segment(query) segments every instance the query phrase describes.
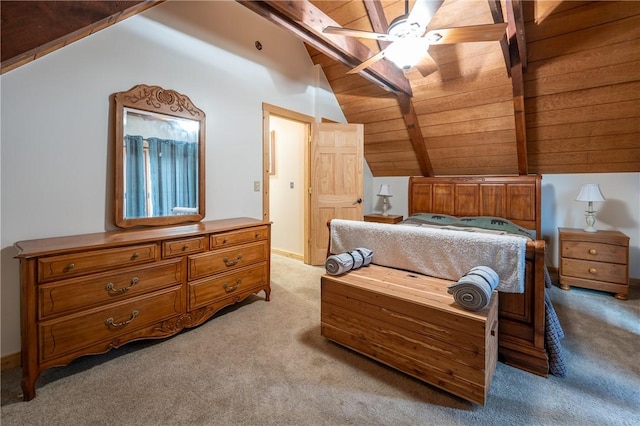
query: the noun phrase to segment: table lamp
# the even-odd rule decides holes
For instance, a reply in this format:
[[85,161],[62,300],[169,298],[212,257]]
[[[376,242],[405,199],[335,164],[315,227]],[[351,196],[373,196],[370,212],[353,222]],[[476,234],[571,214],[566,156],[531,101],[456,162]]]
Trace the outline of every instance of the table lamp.
[[579,194],[575,201],[584,201],[588,202],[588,208],[585,213],[585,217],[587,226],[583,231],[590,232],[597,232],[594,226],[596,221],[595,216],[595,212],[593,208],[593,201],[606,201],[600,190],[599,184],[594,184],[590,183],[588,184],[583,184]]
[[382,198],[383,206],[382,216],[388,216],[387,209],[388,211],[388,197],[392,197],[392,195],[390,191],[390,185],[388,184],[385,184],[381,185],[380,189],[377,195]]

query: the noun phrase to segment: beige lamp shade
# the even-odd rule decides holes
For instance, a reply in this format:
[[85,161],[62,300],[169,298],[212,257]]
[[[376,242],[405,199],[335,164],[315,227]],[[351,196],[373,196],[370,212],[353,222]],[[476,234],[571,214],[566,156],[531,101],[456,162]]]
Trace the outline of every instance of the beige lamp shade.
[[601,192],[600,187],[599,189],[599,184],[588,183],[582,185],[581,189],[576,201],[584,201],[588,202],[599,201],[605,201],[605,199]]
[[381,185],[380,189],[377,195],[380,196],[387,197],[391,197],[392,195],[390,189],[390,185],[388,184],[384,184],[382,185]]

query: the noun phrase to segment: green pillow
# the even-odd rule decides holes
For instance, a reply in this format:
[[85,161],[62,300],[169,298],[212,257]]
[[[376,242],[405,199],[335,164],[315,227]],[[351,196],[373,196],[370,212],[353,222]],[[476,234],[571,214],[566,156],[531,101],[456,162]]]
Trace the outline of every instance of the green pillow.
[[521,235],[529,238],[533,238],[532,231],[526,229],[504,218],[499,217],[481,216],[475,217],[461,217],[455,225],[462,226],[466,226],[498,231],[503,231],[510,234]]
[[454,224],[458,222],[458,218],[454,216],[444,214],[432,213],[416,213],[407,218],[405,222],[420,224],[448,225]]

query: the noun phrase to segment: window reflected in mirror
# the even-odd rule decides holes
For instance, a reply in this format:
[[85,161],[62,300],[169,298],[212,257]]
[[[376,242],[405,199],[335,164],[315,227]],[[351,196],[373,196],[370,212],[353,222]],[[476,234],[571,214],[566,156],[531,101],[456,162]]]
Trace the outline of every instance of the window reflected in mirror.
[[174,91],[166,90],[156,86],[139,85],[129,91],[115,94],[116,108],[116,195],[115,200],[117,225],[123,227],[143,225],[162,225],[201,220],[204,216],[204,172],[203,168],[204,144],[204,114],[191,103],[189,98]]
[[123,161],[125,169],[124,184],[124,218],[135,218],[191,214],[198,213],[198,193],[197,189],[199,121],[174,118],[168,119],[164,116],[147,113],[133,109],[125,108],[124,125],[127,132],[124,136],[124,157]]

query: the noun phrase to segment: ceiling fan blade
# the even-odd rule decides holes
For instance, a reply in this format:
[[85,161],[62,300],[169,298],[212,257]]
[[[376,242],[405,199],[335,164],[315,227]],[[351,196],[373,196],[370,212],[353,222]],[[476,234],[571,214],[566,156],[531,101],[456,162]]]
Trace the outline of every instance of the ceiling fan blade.
[[348,71],[347,74],[352,74],[357,73],[362,70],[370,66],[374,63],[384,58],[386,53],[385,52],[386,49],[384,49],[372,56],[354,68]]
[[323,29],[323,33],[330,34],[336,34],[346,36],[378,40],[387,41],[394,41],[399,39],[388,34],[371,32],[367,31],[352,29],[345,28],[341,27],[328,26]]
[[431,74],[436,71],[437,71],[438,67],[436,63],[432,57],[427,51],[421,59],[415,66],[424,78],[425,77]]
[[435,14],[443,2],[443,0],[416,0],[411,10],[407,19],[408,23],[416,23],[426,30],[427,25]]
[[448,44],[472,42],[500,41],[504,35],[507,25],[506,23],[497,23],[495,24],[488,24],[471,26],[447,28],[428,31],[425,35],[431,45],[440,44]]

